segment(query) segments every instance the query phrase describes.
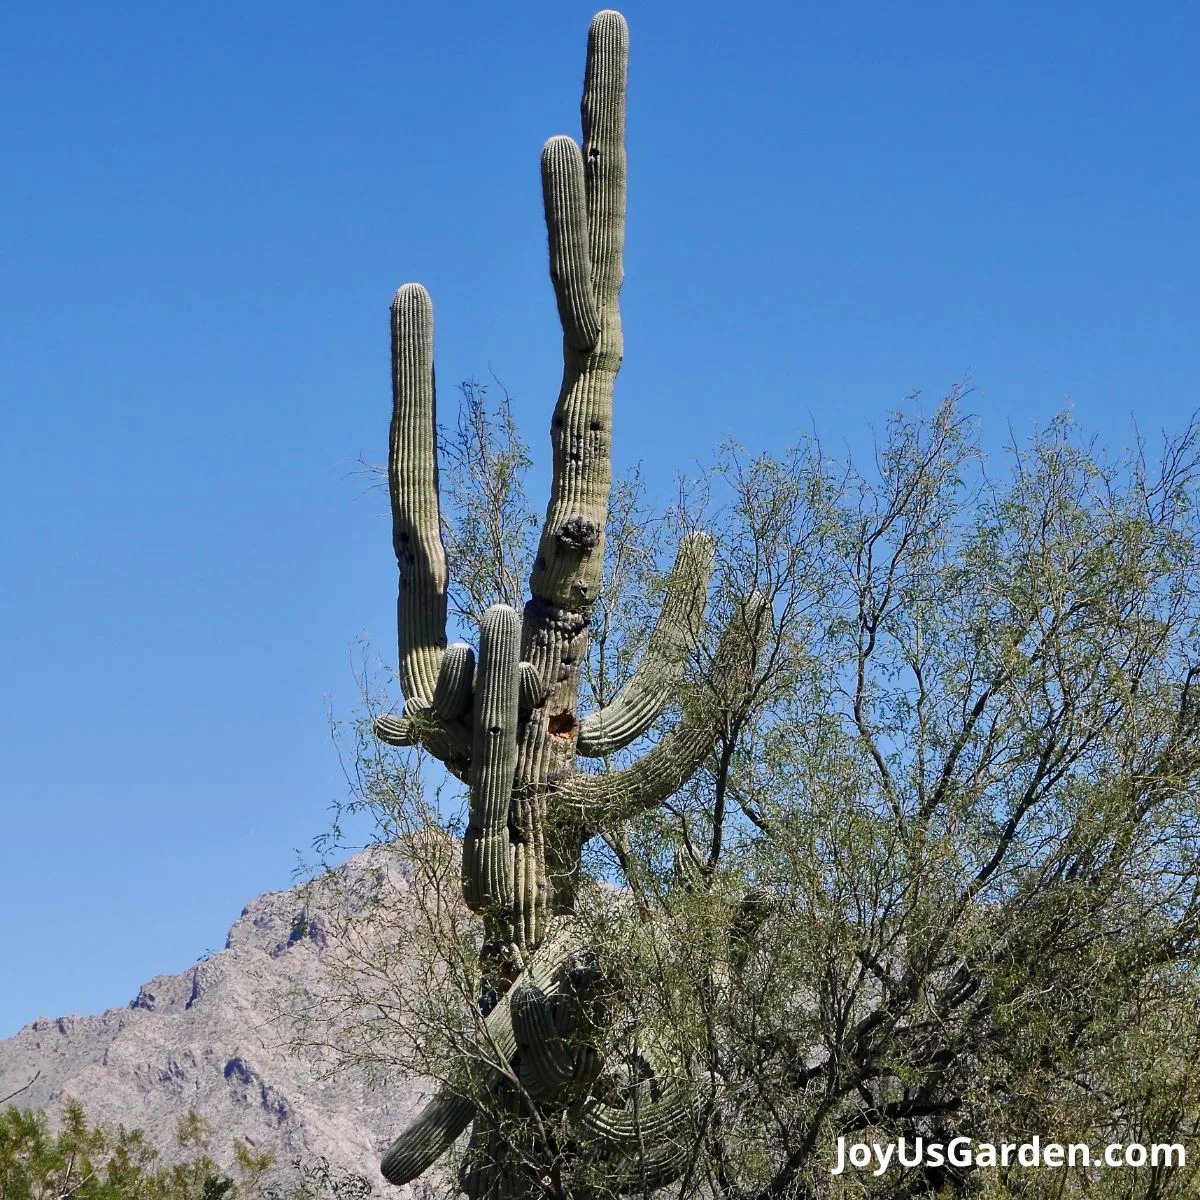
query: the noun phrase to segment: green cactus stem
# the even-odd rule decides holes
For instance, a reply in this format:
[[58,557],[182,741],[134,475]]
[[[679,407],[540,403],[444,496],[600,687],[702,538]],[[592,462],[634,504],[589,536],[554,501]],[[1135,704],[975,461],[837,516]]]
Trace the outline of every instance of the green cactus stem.
[[430,701],[434,691],[445,645],[447,566],[440,531],[440,514],[437,485],[435,389],[433,371],[433,311],[429,294],[418,284],[408,284],[397,290],[392,309],[393,416],[390,435],[389,488],[392,499],[393,545],[399,570],[398,631],[402,688],[406,697]]
[[606,1154],[591,1161],[604,1164],[604,1188],[615,1194],[648,1194],[677,1181],[684,1175],[695,1154],[696,1148],[691,1142],[681,1141],[648,1146],[633,1154],[626,1155]]
[[695,1109],[681,1086],[667,1086],[658,1100],[645,1099],[622,1108],[611,1105],[596,1097],[589,1097],[580,1107],[577,1118],[577,1127],[588,1137],[605,1143],[606,1148],[631,1153],[642,1147],[680,1138],[695,1116]]
[[712,572],[714,548],[710,535],[698,532],[683,538],[667,585],[663,608],[639,668],[613,702],[581,721],[577,752],[586,757],[602,757],[613,753],[637,739],[652,726],[675,694],[689,650],[700,633],[705,601]]
[[549,690],[543,682],[538,668],[532,662],[521,662],[520,669],[519,700],[521,709],[528,712],[541,707],[549,696]]
[[397,747],[412,747],[418,745],[420,740],[416,725],[411,718],[390,714],[376,716],[373,723],[373,729],[376,737],[387,744]]
[[543,991],[528,983],[522,983],[512,990],[512,1022],[521,1058],[521,1082],[534,1100],[549,1099],[559,1094],[575,1077],[575,1056],[564,1043],[556,1028],[550,1002]]
[[[587,292],[579,275],[581,254],[572,258],[568,276],[554,278],[561,312],[566,309],[563,382],[552,420],[553,477],[545,524],[531,578],[533,597],[570,610],[585,609],[597,599],[603,566],[603,537],[611,475],[610,446],[613,386],[624,353],[618,301],[623,272],[626,176],[624,137],[629,30],[619,13],[604,11],[591,21],[582,107],[584,186],[592,302],[574,300]],[[577,224],[566,225],[565,216],[575,210],[564,198],[574,195],[573,156],[559,139],[551,141],[545,157],[563,176],[554,197],[547,197],[547,211],[564,213],[564,222],[550,228],[552,273],[566,260],[564,250],[578,240]],[[583,328],[593,303],[599,320],[599,334],[589,342]]]
[[[586,840],[643,811],[665,802],[685,784],[715,746],[727,718],[727,707],[705,696],[657,745],[629,767],[616,772],[571,775],[557,786],[554,805],[563,818],[577,821],[580,837]],[[710,673],[726,697],[731,698],[749,686],[758,650],[769,631],[769,607],[762,596],[755,594],[742,605],[723,634]]]
[[461,721],[445,722],[435,716],[429,704],[419,700],[410,700],[405,703],[404,716],[389,714],[377,716],[373,724],[375,734],[385,743],[402,747],[422,745],[438,758],[455,777],[466,780],[471,747],[471,730]]
[[480,651],[474,701],[473,736],[469,776],[470,792],[469,822],[463,846],[462,875],[465,900],[472,909],[479,912],[511,909],[513,901],[513,855],[507,827],[516,762],[519,673],[520,623],[515,609],[497,604],[486,611],[480,626]]
[[557,136],[546,142],[541,159],[544,204],[550,251],[550,271],[566,342],[575,351],[588,351],[594,347],[600,335],[600,318],[592,282],[588,230],[584,165],[580,147],[570,136]]
[[470,1098],[443,1090],[428,1104],[400,1138],[392,1143],[381,1162],[381,1171],[389,1182],[399,1184],[416,1178],[433,1165],[469,1125],[475,1113],[475,1104]]
[[454,721],[463,716],[471,706],[475,659],[474,652],[469,644],[458,642],[448,647],[442,660],[430,706],[433,715],[447,722]]

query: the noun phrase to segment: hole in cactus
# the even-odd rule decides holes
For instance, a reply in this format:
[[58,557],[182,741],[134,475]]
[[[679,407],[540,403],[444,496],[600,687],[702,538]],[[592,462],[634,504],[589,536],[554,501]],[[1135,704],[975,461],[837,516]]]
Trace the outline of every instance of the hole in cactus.
[[600,431],[602,428],[602,423],[598,420],[593,420],[588,424],[591,431]]
[[[555,532],[555,540],[561,548],[579,553],[589,551],[595,548],[599,541],[599,526],[593,521],[578,514],[567,519]],[[571,455],[574,460],[578,455]]]
[[576,728],[576,719],[570,711],[564,711],[559,713],[552,714],[548,723],[548,730],[551,736],[558,738],[569,739],[573,736]]

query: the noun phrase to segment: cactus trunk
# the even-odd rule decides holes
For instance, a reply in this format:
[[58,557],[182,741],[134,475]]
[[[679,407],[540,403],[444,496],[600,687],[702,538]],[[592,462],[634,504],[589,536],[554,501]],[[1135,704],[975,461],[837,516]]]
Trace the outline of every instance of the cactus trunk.
[[[580,1163],[603,1164],[617,1191],[641,1190],[677,1178],[687,1161],[687,1129],[695,1117],[679,1088],[657,1086],[652,1097],[628,1110],[590,1093],[603,1064],[591,1039],[596,974],[571,922],[584,843],[637,813],[662,803],[684,784],[716,744],[725,714],[718,710],[691,712],[644,757],[615,775],[580,774],[576,757],[608,755],[645,733],[677,693],[684,658],[700,631],[712,561],[712,542],[701,534],[686,538],[669,581],[664,609],[639,672],[612,705],[580,721],[579,676],[588,651],[590,613],[601,589],[611,470],[613,391],[624,348],[618,300],[623,276],[626,165],[624,139],[628,33],[621,14],[604,10],[591,21],[582,107],[583,145],[561,136],[546,143],[541,165],[551,273],[563,334],[563,378],[551,425],[554,476],[525,611],[495,605],[481,622],[478,661],[465,643],[446,648],[446,559],[440,536],[431,304],[425,289],[411,283],[399,290],[393,308],[393,413],[389,467],[394,545],[400,576],[398,631],[404,713],[377,719],[376,734],[391,745],[422,745],[470,786],[469,821],[462,852],[462,895],[484,923],[483,952],[488,992],[501,998],[487,1013],[479,1057],[463,1066],[461,1087],[441,1093],[387,1152],[384,1177],[400,1185],[420,1175],[475,1121],[460,1184],[469,1196],[505,1197],[520,1189],[521,1170],[528,1170],[496,1123],[501,1109],[526,1114],[529,1104],[576,1121]],[[735,687],[744,685],[764,621],[763,603],[754,600],[723,638],[713,667]]]

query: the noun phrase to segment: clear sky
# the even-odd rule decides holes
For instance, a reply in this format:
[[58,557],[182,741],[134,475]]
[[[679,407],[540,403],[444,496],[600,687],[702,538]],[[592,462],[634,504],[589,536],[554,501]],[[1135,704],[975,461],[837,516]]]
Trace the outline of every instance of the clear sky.
[[[560,341],[547,271],[536,162],[547,135],[575,132],[589,3],[214,3],[12,4],[0,19],[0,388],[6,417],[0,441],[0,1037],[33,1019],[126,1004],[153,973],[181,970],[222,939],[248,897],[283,885],[344,787],[327,732],[326,708],[351,713],[358,639],[392,660],[395,576],[383,495],[353,473],[359,457],[383,461],[389,416],[387,305],[396,286],[417,278],[433,292],[444,408],[458,379],[497,373],[544,468]],[[1179,428],[1200,401],[1195,335],[1200,318],[1200,87],[1195,83],[1200,7],[1189,3],[800,3],[631,2],[630,211],[624,299],[627,357],[616,395],[618,467],[644,458],[659,487],[732,432],[751,448],[780,447],[813,426],[834,450],[864,447],[870,429],[915,388],[930,405],[969,372],[986,445],[1045,422],[1068,401],[1084,426],[1118,449],[1132,429]]]

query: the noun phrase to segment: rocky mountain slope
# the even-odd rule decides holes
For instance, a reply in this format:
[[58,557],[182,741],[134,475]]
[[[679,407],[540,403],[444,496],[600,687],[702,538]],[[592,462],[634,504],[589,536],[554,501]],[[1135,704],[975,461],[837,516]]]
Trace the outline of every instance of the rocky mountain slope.
[[[402,1081],[381,1088],[360,1071],[322,1079],[313,1064],[286,1052],[277,1016],[280,1002],[299,1003],[319,991],[329,958],[319,889],[266,893],[249,903],[230,930],[224,950],[176,975],[160,975],[144,984],[129,1005],[89,1017],[40,1018],[0,1044],[0,1097],[18,1089],[37,1073],[36,1081],[13,1101],[24,1107],[59,1111],[67,1097],[76,1097],[94,1123],[143,1128],[169,1162],[178,1120],[192,1110],[215,1128],[210,1153],[228,1166],[235,1138],[258,1150],[274,1150],[281,1170],[298,1158],[310,1161],[325,1155],[338,1170],[355,1172],[370,1180],[376,1193],[400,1199],[412,1190],[389,1188],[378,1175],[378,1157],[428,1091],[419,1081]],[[413,878],[404,864],[378,851],[359,855],[344,868],[352,882],[410,892]]]

